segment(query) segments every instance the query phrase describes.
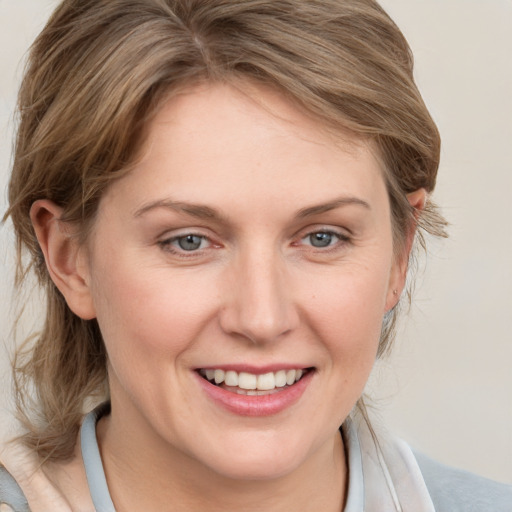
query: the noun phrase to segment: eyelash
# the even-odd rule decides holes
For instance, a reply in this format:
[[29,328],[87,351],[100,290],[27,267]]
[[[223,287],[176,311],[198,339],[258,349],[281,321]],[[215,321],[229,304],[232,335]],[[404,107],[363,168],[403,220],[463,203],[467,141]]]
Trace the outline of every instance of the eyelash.
[[[172,254],[181,258],[192,258],[204,254],[204,251],[216,246],[206,235],[190,232],[168,238],[159,242],[158,245],[164,250]],[[320,253],[328,253],[336,251],[342,248],[351,242],[351,238],[346,234],[332,229],[318,229],[308,232],[299,238],[299,241],[292,244],[294,246],[303,245],[299,243],[309,239],[315,235],[326,235],[334,239],[334,243],[329,243],[329,245],[316,247],[311,243],[304,245]],[[202,240],[199,248],[188,251],[185,249],[176,247],[175,244],[189,237],[196,237]],[[200,247],[206,241],[209,245],[206,247]]]
[[315,235],[327,235],[333,239],[337,239],[334,244],[329,243],[328,245],[324,246],[314,246],[311,242],[310,246],[323,252],[327,250],[333,250],[337,249],[340,244],[345,244],[350,242],[350,237],[343,233],[329,229],[322,229],[320,230],[316,230],[308,233],[299,240],[302,241],[309,239]]
[[[159,241],[158,244],[162,249],[172,254],[183,258],[187,258],[194,257],[201,253],[206,249],[209,248],[214,245],[210,239],[206,236],[198,233],[191,232],[180,235],[175,236]],[[181,240],[188,238],[189,237],[196,237],[201,239],[201,246],[204,241],[209,242],[210,246],[206,248],[200,248],[193,250],[188,251],[182,248],[177,248],[172,244],[177,243]]]

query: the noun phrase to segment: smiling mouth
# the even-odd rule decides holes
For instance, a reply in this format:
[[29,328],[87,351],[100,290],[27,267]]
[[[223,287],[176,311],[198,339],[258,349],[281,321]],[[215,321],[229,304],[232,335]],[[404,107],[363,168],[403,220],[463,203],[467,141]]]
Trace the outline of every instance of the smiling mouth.
[[226,371],[221,369],[201,369],[197,370],[200,376],[209,382],[228,391],[242,395],[257,396],[267,395],[280,392],[292,386],[303,378],[307,374],[314,368],[301,368],[297,369],[282,370],[260,374],[254,374],[246,372],[238,372],[230,370]]

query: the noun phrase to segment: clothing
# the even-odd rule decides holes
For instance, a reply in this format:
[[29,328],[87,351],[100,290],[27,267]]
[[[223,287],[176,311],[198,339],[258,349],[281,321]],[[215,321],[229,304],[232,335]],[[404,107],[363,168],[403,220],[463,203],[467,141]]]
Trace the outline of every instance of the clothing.
[[501,484],[465,471],[444,466],[421,454],[416,453],[415,455],[434,504],[436,512],[512,512],[512,485]]
[[[446,467],[420,454],[414,454],[405,442],[384,436],[377,441],[372,430],[361,420],[347,419],[341,429],[348,460],[349,476],[347,501],[344,512],[512,512],[512,486],[498,483],[473,475],[467,472]],[[96,512],[115,512],[108,490],[97,443],[95,426],[98,419],[108,412],[108,407],[102,406],[86,416],[81,431],[81,445],[87,477]],[[5,469],[0,468],[0,503],[9,503],[15,512],[29,512],[28,504],[16,482]],[[70,509],[53,507],[52,512],[64,512]]]
[[0,467],[0,504],[7,504],[16,512],[29,512],[28,504],[26,499],[18,485],[12,476],[2,467]]

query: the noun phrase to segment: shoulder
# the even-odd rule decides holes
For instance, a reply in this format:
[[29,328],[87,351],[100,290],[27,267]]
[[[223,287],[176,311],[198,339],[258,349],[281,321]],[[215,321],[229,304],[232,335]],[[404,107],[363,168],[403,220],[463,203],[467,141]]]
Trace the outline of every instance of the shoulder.
[[0,504],[8,504],[14,512],[29,512],[28,502],[16,481],[4,467],[0,463]]
[[478,476],[466,471],[449,467],[439,463],[419,453],[414,453],[428,490],[431,496],[436,512],[512,512],[512,485],[503,484]]
[[[68,460],[60,461],[43,461],[31,450],[19,443],[10,443],[2,452],[2,459],[0,463],[0,504],[7,503],[14,512],[29,512],[32,507],[42,511],[60,512],[89,511],[94,510],[90,497],[81,457],[74,457]],[[4,512],[2,505],[0,505],[0,512]]]

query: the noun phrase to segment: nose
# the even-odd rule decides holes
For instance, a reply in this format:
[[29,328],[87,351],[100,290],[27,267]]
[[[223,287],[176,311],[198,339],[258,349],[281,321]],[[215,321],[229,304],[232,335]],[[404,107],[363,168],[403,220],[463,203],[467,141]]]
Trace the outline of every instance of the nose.
[[229,270],[230,276],[224,281],[228,286],[226,293],[227,299],[220,314],[220,324],[225,333],[239,335],[253,342],[259,344],[274,341],[295,329],[299,322],[299,315],[293,300],[293,287],[284,262],[279,254],[265,253],[261,251],[247,256],[240,256],[234,267]]

